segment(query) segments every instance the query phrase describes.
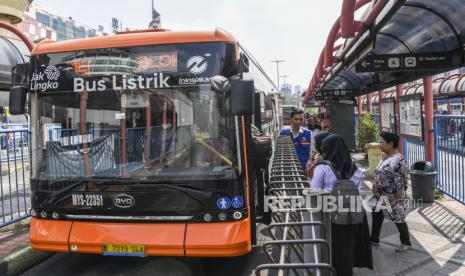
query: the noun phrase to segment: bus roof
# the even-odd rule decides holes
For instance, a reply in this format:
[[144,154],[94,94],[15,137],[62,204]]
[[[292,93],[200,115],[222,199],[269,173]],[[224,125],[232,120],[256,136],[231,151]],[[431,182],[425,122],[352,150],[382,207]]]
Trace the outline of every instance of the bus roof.
[[204,42],[231,42],[235,43],[238,41],[230,34],[221,28],[217,28],[213,31],[193,32],[182,32],[162,30],[158,31],[147,30],[146,32],[138,31],[132,33],[128,32],[110,36],[104,36],[78,39],[62,41],[45,40],[41,42],[33,49],[32,55],[82,50],[124,47],[150,45],[181,43]]

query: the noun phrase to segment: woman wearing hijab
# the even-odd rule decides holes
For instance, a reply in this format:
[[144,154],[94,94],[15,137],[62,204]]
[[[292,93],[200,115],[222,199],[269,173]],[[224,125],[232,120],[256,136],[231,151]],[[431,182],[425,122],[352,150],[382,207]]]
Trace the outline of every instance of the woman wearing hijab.
[[309,160],[307,163],[305,171],[307,176],[311,178],[313,175],[315,166],[317,165],[319,161],[323,160],[323,156],[319,153],[323,151],[321,150],[322,140],[332,134],[328,132],[324,132],[316,135],[314,138],[315,151],[312,152]]
[[[371,250],[369,230],[366,215],[365,215],[362,223],[350,225],[339,225],[332,223],[331,228],[331,233],[332,263],[338,275],[348,276],[353,275],[352,267],[366,267],[373,270],[372,250]],[[346,144],[342,137],[334,133],[323,138],[321,143],[320,152],[324,160],[331,162],[333,168],[339,173],[342,178],[352,180],[358,189],[360,190],[361,181],[363,177],[363,173],[353,162]],[[332,169],[329,165],[323,163],[317,165],[314,169],[314,174],[311,183],[311,188],[319,188],[331,192],[337,180],[337,178]]]

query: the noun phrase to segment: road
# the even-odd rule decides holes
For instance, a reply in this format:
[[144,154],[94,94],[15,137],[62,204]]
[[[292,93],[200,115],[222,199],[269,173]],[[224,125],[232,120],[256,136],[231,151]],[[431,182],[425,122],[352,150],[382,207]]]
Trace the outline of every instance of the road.
[[260,247],[256,247],[251,254],[244,256],[232,258],[170,258],[148,257],[144,258],[118,257],[110,257],[97,255],[81,254],[68,254],[62,253],[56,254],[42,263],[20,275],[28,276],[81,275],[91,276],[112,275],[149,275],[154,276],[158,275],[169,276],[206,276],[213,275],[230,276],[252,275],[252,271],[257,265],[267,262],[266,256],[260,249]]

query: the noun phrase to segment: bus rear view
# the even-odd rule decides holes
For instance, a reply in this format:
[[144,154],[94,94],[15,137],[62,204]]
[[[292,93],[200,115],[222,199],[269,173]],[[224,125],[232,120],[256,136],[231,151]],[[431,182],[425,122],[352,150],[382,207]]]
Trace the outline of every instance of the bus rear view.
[[108,255],[139,256],[159,255],[168,256],[234,256],[246,254],[251,251],[251,225],[246,180],[245,146],[236,116],[230,115],[230,92],[213,91],[209,81],[215,74],[230,78],[238,73],[237,42],[227,34],[217,30],[209,33],[191,34],[140,33],[39,45],[32,53],[31,64],[29,103],[32,133],[32,216],[30,235],[32,247],[39,250],[92,253]]

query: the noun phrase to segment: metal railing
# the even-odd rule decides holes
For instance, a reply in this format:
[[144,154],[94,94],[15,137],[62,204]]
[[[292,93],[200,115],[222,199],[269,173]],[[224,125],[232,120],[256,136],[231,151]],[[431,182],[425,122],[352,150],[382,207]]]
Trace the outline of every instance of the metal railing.
[[28,128],[19,128],[20,125],[14,125],[10,128],[9,125],[0,130],[0,165],[1,169],[0,182],[0,228],[23,219],[29,216],[29,208],[30,204],[29,200],[30,190],[29,174],[30,168],[30,132]]
[[426,156],[425,151],[425,142],[420,137],[408,136],[404,136],[403,141],[404,147],[403,151],[403,155],[409,167],[416,162],[425,160]]
[[306,193],[310,190],[307,178],[301,170],[301,166],[296,154],[294,146],[289,136],[279,138],[271,161],[270,170],[269,196],[267,205],[272,213],[272,223],[263,229],[273,239],[262,244],[263,250],[272,263],[256,266],[255,275],[260,275],[262,271],[273,271],[280,275],[337,275],[331,264],[331,249],[330,235],[331,231],[329,215],[311,208],[313,205],[307,206],[303,203],[312,196],[306,197]]
[[435,165],[438,172],[437,184],[437,188],[442,192],[464,204],[465,204],[465,116],[436,115],[434,119],[435,153]]

